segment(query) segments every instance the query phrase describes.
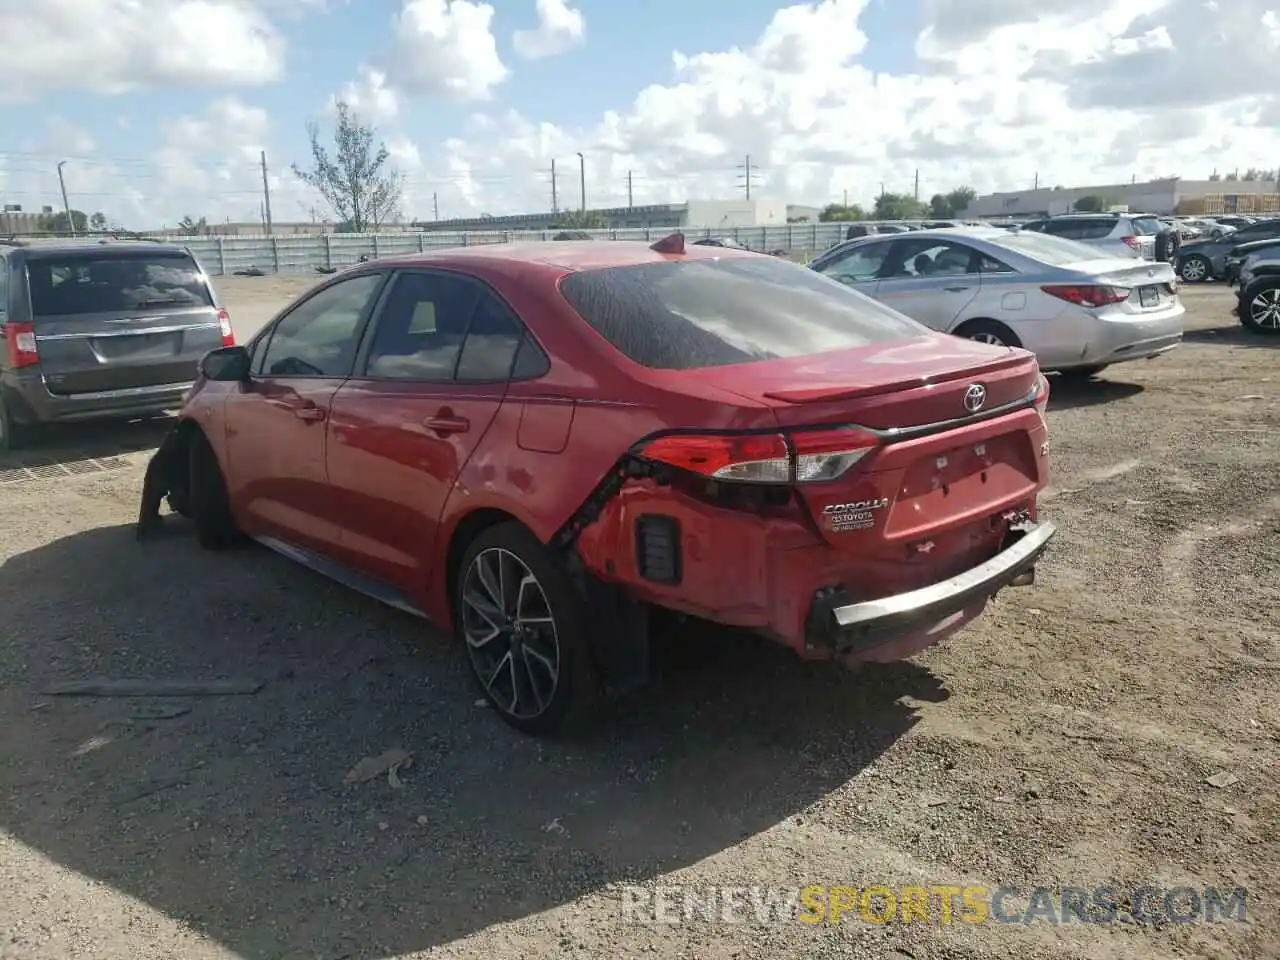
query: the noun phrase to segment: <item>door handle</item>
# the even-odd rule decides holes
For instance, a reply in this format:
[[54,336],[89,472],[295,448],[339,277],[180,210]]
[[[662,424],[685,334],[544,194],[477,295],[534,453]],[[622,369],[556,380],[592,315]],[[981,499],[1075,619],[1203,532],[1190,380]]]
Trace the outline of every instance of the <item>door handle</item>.
[[468,419],[443,413],[436,416],[428,418],[422,422],[424,426],[442,436],[450,434],[467,432],[470,426]]
[[322,407],[312,405],[294,408],[294,413],[297,418],[306,421],[323,421],[326,417],[326,410]]
[[964,292],[970,288],[967,286],[955,286],[953,287],[948,287],[944,288],[944,292]]

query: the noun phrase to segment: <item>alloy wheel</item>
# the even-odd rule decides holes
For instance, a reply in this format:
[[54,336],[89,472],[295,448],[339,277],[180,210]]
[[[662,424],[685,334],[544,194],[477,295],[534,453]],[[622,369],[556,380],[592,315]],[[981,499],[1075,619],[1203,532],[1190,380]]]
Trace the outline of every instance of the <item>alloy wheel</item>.
[[1250,315],[1258,327],[1273,330],[1280,330],[1280,286],[1260,291],[1252,300],[1250,304]]
[[472,665],[491,702],[516,720],[532,720],[542,715],[552,703],[560,680],[560,649],[555,619],[545,592],[531,569],[515,554],[497,546],[479,552],[465,572],[461,592],[461,625]]
[[1183,262],[1179,270],[1183,280],[1190,282],[1199,282],[1205,279],[1207,272],[1205,261],[1197,257],[1193,257]]
[[987,331],[982,331],[971,334],[968,338],[974,341],[996,346],[1006,346],[1005,342],[995,333]]

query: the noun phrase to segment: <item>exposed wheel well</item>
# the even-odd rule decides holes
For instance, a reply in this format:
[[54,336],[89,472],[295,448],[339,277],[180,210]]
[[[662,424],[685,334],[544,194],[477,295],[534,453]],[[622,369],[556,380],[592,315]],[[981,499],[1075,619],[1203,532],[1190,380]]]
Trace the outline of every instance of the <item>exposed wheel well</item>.
[[521,522],[510,513],[496,508],[482,508],[467,514],[454,531],[451,537],[446,557],[446,580],[448,592],[448,600],[451,611],[459,573],[458,568],[465,552],[474,539],[487,529],[502,523]]
[[984,326],[996,328],[1007,345],[1020,348],[1023,344],[1012,329],[1002,322],[991,318],[980,317],[969,319],[952,330],[952,334],[959,336],[968,336],[967,332]]

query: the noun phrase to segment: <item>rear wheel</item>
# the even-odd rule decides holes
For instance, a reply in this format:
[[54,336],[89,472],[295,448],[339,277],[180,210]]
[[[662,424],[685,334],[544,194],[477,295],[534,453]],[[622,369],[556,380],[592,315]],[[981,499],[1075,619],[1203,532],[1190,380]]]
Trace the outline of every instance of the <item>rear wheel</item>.
[[196,528],[198,541],[203,548],[214,550],[225,549],[239,541],[241,537],[232,517],[226,483],[215,454],[203,433],[196,430],[188,442],[188,471],[185,507]]
[[1178,271],[1182,280],[1193,283],[1202,282],[1210,279],[1212,274],[1211,263],[1204,257],[1197,255],[1191,255],[1184,258],[1179,266]]
[[1280,335],[1280,278],[1272,278],[1251,285],[1240,297],[1240,320],[1245,327],[1256,333],[1272,335]]
[[563,566],[532,533],[518,523],[510,522],[487,528],[470,544],[460,563],[454,600],[455,630],[465,645],[470,666],[483,695],[509,725],[526,733],[548,736],[574,729],[588,715],[596,693],[584,629],[584,604]]
[[17,423],[1,397],[0,400],[0,454],[20,449],[30,441],[30,430],[26,425]]
[[1022,344],[1018,337],[1005,325],[997,321],[985,319],[977,319],[966,322],[954,332],[957,336],[992,345],[1020,348]]

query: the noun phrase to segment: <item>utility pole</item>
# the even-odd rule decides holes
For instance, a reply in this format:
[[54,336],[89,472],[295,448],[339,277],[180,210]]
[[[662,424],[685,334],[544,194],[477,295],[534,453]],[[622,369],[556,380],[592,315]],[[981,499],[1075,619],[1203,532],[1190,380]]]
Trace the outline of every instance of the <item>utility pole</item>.
[[633,206],[633,181],[632,172],[629,170],[627,174],[627,185],[628,207],[629,211]]
[[1039,183],[1038,170],[1034,176],[1033,189],[1039,189]]
[[581,211],[585,214],[587,207],[585,188],[585,159],[582,152],[576,152],[579,159],[580,175],[580,191]]
[[913,197],[918,203],[919,199],[919,171],[916,167],[914,178],[914,184]]
[[271,237],[273,227],[272,223],[271,202],[268,176],[267,161],[265,150],[260,153],[264,200],[263,205],[264,214],[265,230],[267,235]]
[[76,234],[76,229],[69,202],[63,173],[63,169],[67,162],[64,160],[57,163],[57,170],[64,207],[64,211],[67,218],[69,231],[74,237]]
[[755,177],[751,157],[748,153],[743,164],[738,165],[738,169],[744,170],[741,176],[745,190],[745,195],[748,202],[751,198],[751,190]]
[[551,180],[552,215],[558,214],[558,191],[556,167],[556,162],[554,158],[551,161],[550,175]]
[[433,192],[433,217],[435,221],[439,220],[438,192]]
[[844,188],[843,193],[843,207],[847,208],[849,204],[848,203],[848,190]]

